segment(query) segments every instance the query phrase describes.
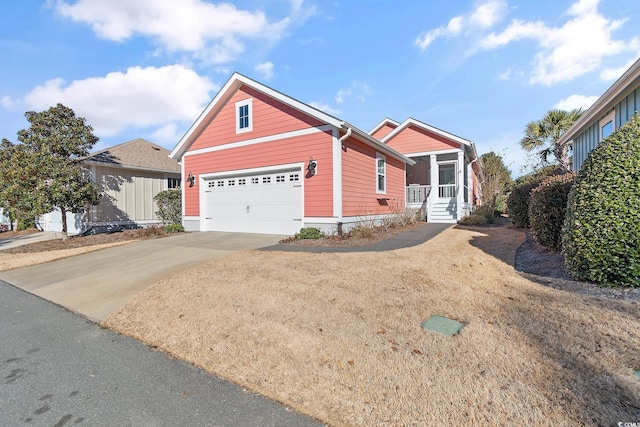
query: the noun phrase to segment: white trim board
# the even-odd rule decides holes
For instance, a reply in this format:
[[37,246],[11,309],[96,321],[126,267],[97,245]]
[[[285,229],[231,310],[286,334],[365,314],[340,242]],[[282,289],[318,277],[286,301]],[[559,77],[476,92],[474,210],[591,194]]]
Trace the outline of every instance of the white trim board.
[[184,157],[219,151],[229,149],[243,147],[268,142],[291,138],[329,131],[333,131],[335,128],[329,125],[324,125],[322,126],[310,128],[273,135],[225,144],[217,146],[204,148],[196,150],[190,151],[184,154]]

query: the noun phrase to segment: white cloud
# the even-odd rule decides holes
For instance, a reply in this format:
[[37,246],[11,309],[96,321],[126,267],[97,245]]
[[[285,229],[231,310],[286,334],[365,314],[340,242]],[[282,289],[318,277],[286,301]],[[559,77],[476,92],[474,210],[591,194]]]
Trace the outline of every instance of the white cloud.
[[559,101],[555,104],[553,108],[568,111],[579,108],[585,110],[592,106],[595,101],[600,97],[596,96],[589,96],[574,94],[566,98]]
[[489,1],[477,7],[477,8],[471,15],[469,19],[472,24],[480,28],[489,28],[491,27],[503,19],[507,6],[506,2],[502,0],[495,0],[493,1]]
[[604,81],[612,81],[616,80],[622,76],[637,60],[637,58],[634,58],[624,65],[618,68],[608,68],[601,71],[599,77]]
[[[210,92],[219,88],[207,78],[199,76],[196,72],[181,65],[171,65],[158,68],[152,67],[132,67],[123,72],[112,72],[103,77],[97,77],[74,81],[68,85],[60,78],[50,80],[32,90],[23,99],[27,106],[36,110],[44,110],[58,103],[62,103],[73,109],[78,115],[86,118],[88,123],[93,126],[97,135],[101,137],[114,136],[128,128],[162,127],[175,122],[191,123],[200,113],[211,98]],[[165,128],[162,132],[166,133],[171,128]]]
[[457,36],[462,33],[465,28],[480,29],[485,29],[491,27],[503,19],[507,5],[505,0],[488,0],[476,7],[476,9],[465,15],[460,15],[451,19],[447,25],[432,29],[420,35],[414,42],[423,50],[424,50],[437,39],[443,37],[452,37]]
[[429,30],[429,31],[423,34],[416,39],[416,44],[424,51],[432,42],[441,37],[447,37],[454,36],[458,34],[462,31],[463,20],[462,16],[456,16],[449,21],[448,25]]
[[349,98],[353,97],[361,102],[365,102],[367,98],[376,92],[365,82],[353,81],[348,88],[340,89],[336,94],[334,98],[337,104],[340,104],[344,102]]
[[511,77],[512,73],[512,69],[509,67],[502,73],[498,75],[498,79],[501,80],[509,80]]
[[273,71],[274,65],[271,61],[267,61],[266,62],[257,64],[254,69],[257,72],[266,80],[270,80],[273,76],[274,75]]
[[578,0],[566,12],[572,18],[560,27],[551,27],[540,21],[532,22],[513,20],[503,32],[490,34],[480,42],[480,49],[494,49],[522,39],[535,40],[539,50],[534,59],[534,67],[529,79],[530,84],[541,84],[549,86],[561,82],[566,82],[596,69],[606,56],[613,56],[632,49],[637,45],[637,40],[628,42],[613,39],[613,32],[624,24],[624,20],[609,20],[599,13],[597,7],[600,0]]
[[175,123],[168,123],[155,130],[151,135],[151,140],[161,145],[176,145],[182,136],[182,134],[178,130],[178,125]]
[[314,101],[307,103],[311,106],[330,115],[337,116],[342,112],[338,109],[333,108],[326,104]]
[[[162,1],[154,0],[79,0],[74,3],[59,0],[55,7],[59,14],[74,21],[89,24],[98,37],[117,42],[123,42],[137,35],[152,38],[161,48],[171,52],[192,52],[200,59],[216,63],[223,63],[233,60],[244,51],[244,40],[249,39],[278,40],[292,23],[292,17],[286,17],[278,21],[271,22],[262,10],[252,11],[240,10],[230,3],[210,3],[203,0]],[[293,1],[291,13],[297,20],[305,19],[315,11],[313,7],[303,8],[303,1]]]
[[14,100],[9,96],[3,96],[0,100],[0,106],[1,104],[3,108],[8,110],[12,108],[15,104]]
[[351,89],[340,89],[336,94],[334,98],[335,98],[336,103],[340,104],[344,102],[346,98],[350,96],[352,93]]

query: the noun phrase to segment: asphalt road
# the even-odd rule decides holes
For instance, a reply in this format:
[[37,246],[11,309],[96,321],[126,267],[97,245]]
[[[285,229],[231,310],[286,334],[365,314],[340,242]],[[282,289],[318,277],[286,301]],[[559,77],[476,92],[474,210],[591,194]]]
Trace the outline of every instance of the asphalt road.
[[248,392],[233,384],[213,377],[190,365],[176,360],[137,341],[114,333],[47,301],[0,281],[0,426],[7,426],[173,426],[318,426],[323,424],[289,410],[284,406]]

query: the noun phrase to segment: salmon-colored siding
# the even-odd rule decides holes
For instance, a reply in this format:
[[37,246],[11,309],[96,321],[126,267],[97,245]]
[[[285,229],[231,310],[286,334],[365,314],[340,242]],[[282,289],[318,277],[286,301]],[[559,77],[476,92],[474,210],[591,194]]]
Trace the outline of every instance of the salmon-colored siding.
[[443,137],[414,126],[408,126],[386,143],[387,145],[404,154],[428,152],[440,150],[460,149],[460,144],[449,140]]
[[[405,201],[405,176],[404,163],[386,154],[386,194],[377,194],[376,189],[377,183],[376,164],[376,149],[352,138],[351,138],[345,143],[346,151],[343,150],[343,216],[365,216],[377,214],[384,214],[392,212],[396,207],[404,211]],[[379,198],[389,198],[387,207],[378,202]]]
[[[273,135],[319,126],[325,124],[300,112],[285,104],[247,86],[241,86],[229,100],[189,149],[193,150]],[[252,131],[236,134],[236,102],[252,98]]]
[[381,139],[383,138],[396,128],[397,126],[390,123],[386,123],[386,124],[372,134],[372,136],[380,140]]
[[[192,173],[199,177],[202,174],[215,173],[245,169],[260,168],[295,163],[303,163],[307,165],[311,155],[318,163],[318,173],[314,176],[304,178],[304,215],[322,217],[333,216],[333,185],[332,138],[331,131],[326,131],[304,136],[282,139],[241,147],[193,155],[188,155],[183,158],[185,175]],[[200,216],[199,190],[197,185],[193,187],[185,186],[185,216]],[[304,169],[303,176],[307,173]]]

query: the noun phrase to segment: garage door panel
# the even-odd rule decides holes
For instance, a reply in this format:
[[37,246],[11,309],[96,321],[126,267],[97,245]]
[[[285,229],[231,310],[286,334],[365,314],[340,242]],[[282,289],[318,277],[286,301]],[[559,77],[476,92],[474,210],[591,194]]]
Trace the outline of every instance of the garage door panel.
[[302,198],[301,171],[298,169],[258,174],[222,177],[206,181],[205,202],[205,226],[207,231],[223,231],[280,234],[292,234],[298,231],[302,224],[303,209]]

